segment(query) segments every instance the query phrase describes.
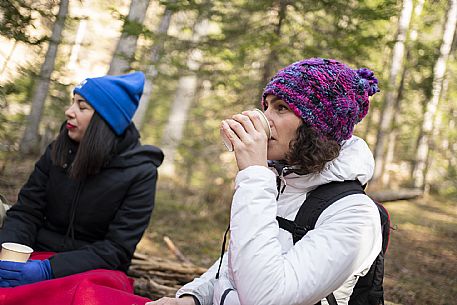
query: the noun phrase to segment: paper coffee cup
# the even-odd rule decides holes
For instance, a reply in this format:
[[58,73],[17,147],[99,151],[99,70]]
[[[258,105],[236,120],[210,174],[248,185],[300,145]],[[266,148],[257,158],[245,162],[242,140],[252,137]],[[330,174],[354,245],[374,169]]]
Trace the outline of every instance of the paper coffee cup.
[[234,150],[233,147],[233,146],[231,142],[222,130],[220,131],[224,146],[225,146],[228,151],[232,152]]
[[[263,127],[268,139],[272,138],[271,137],[271,129],[268,120],[263,112],[259,109],[255,109],[251,111],[256,111],[260,114],[259,116],[262,123]],[[224,144],[228,151],[232,152],[233,150],[233,146],[230,140],[226,137],[225,133],[221,130],[221,136]]]
[[25,245],[19,244],[18,243],[6,242],[7,243],[2,243],[2,248],[0,254],[0,260],[6,261],[21,262],[26,262],[29,258],[31,254],[33,251],[33,249]]
[[271,137],[271,128],[267,118],[264,113],[264,112],[259,109],[254,109],[254,111],[256,111],[260,114],[259,118],[260,117],[262,123],[266,134],[268,139],[272,138]]

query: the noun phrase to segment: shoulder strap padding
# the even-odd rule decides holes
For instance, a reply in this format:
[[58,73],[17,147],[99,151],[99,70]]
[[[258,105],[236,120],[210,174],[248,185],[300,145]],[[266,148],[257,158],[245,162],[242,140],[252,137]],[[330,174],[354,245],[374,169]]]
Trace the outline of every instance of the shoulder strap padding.
[[293,222],[289,220],[279,217],[277,219],[280,227],[292,233],[294,244],[299,240],[310,230],[314,229],[317,219],[326,208],[338,200],[346,196],[354,194],[363,194],[365,193],[362,186],[359,181],[353,181],[331,182],[320,186],[308,193],[308,196],[300,208]]
[[362,193],[365,193],[361,185],[358,181],[344,181],[342,182],[333,182],[319,186],[308,194],[307,198],[300,208],[295,218],[295,222],[300,226],[308,227],[309,230],[313,229],[318,218],[322,212],[329,206],[338,200],[349,195]]

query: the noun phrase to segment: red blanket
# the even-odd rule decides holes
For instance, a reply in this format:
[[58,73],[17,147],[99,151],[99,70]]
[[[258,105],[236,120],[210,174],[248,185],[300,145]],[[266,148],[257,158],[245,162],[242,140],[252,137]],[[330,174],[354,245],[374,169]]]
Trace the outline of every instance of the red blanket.
[[[151,300],[133,294],[133,280],[127,277],[123,272],[117,271],[98,269],[61,278],[49,280],[27,285],[20,286],[13,288],[0,288],[0,305],[96,305],[142,305]],[[34,253],[30,259],[46,259],[53,253]]]

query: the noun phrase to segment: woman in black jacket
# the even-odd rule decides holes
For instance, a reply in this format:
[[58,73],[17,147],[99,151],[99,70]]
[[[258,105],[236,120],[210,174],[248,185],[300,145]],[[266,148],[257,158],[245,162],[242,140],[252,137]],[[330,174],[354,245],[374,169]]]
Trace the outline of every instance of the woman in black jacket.
[[36,251],[51,251],[57,253],[47,260],[22,263],[0,261],[0,287],[12,287],[96,269],[127,270],[137,244],[148,225],[154,202],[158,166],[162,163],[163,154],[157,147],[140,144],[138,132],[131,120],[137,108],[144,87],[144,74],[139,72],[118,76],[105,76],[97,78],[88,78],[75,88],[72,103],[65,113],[67,120],[56,140],[51,143],[36,165],[27,182],[20,191],[17,203],[8,211],[6,221],[0,233],[0,242],[17,242],[30,246]]

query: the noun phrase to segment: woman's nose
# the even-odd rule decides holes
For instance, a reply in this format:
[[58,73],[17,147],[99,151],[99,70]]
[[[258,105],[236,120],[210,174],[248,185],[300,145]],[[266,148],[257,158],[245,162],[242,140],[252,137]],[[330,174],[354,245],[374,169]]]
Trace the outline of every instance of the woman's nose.
[[71,105],[71,106],[67,108],[65,112],[65,116],[68,118],[73,118],[74,116],[73,105]]
[[271,117],[270,108],[267,108],[264,112],[265,117],[269,120],[268,121],[270,124],[271,126]]

